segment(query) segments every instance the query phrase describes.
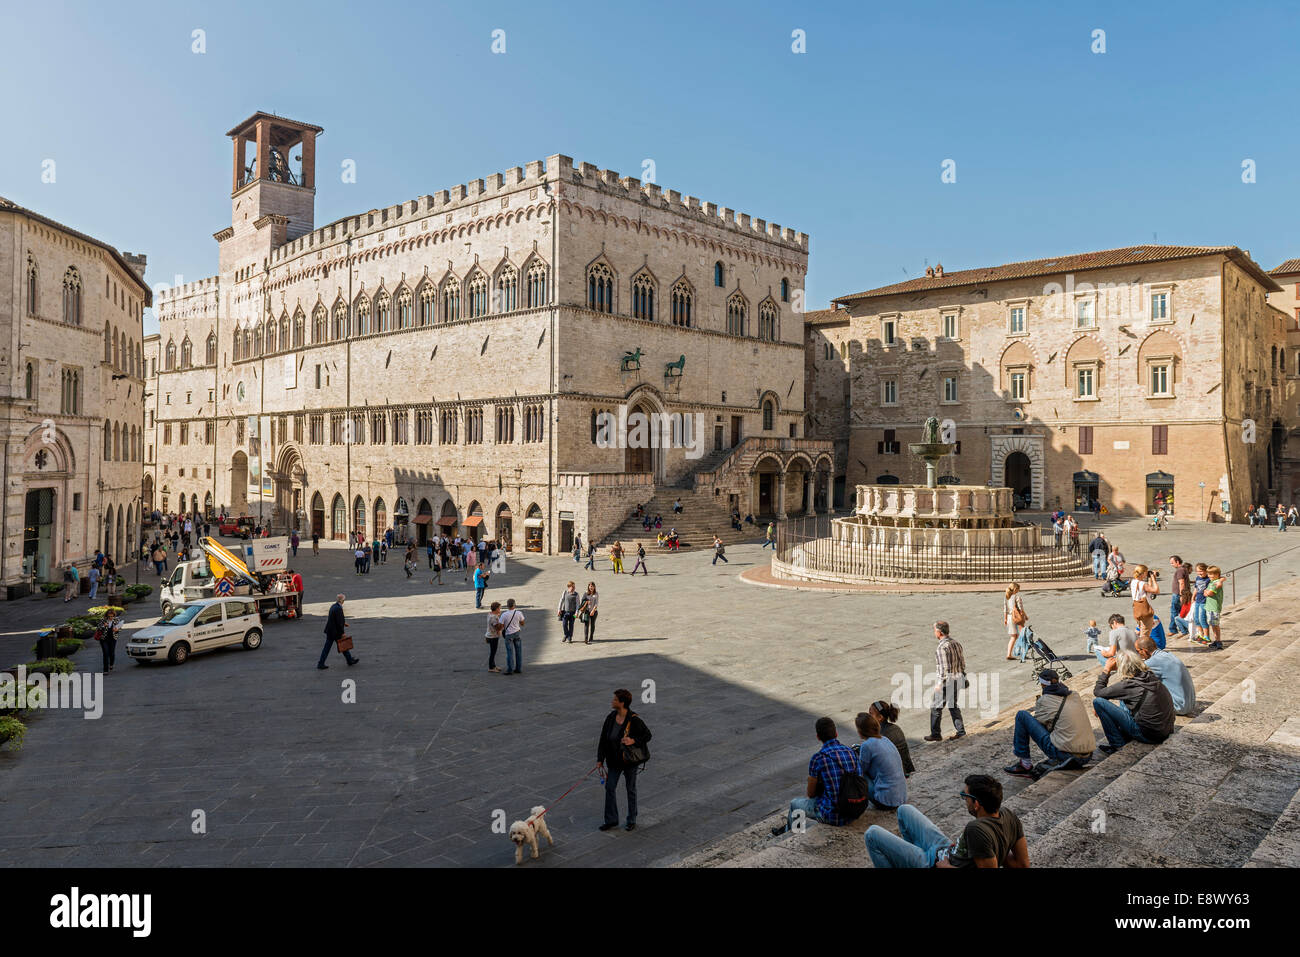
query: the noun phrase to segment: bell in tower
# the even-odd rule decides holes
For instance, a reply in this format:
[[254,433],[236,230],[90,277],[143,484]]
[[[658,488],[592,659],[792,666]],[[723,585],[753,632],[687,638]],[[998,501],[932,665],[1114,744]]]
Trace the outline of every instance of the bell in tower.
[[316,137],[324,132],[321,127],[259,111],[228,132],[234,146],[232,193],[232,228],[235,235],[244,232],[246,227],[271,224],[269,236],[271,246],[294,239],[312,230],[314,222],[314,173]]

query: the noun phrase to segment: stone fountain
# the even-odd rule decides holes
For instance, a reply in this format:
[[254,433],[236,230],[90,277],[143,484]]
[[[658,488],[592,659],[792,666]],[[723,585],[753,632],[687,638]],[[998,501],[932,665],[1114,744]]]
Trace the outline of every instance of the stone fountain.
[[922,443],[911,443],[908,447],[911,453],[923,459],[925,463],[927,476],[926,487],[932,489],[937,488],[937,468],[939,460],[950,454],[953,444],[940,441],[940,423],[936,417],[931,416],[923,424]]

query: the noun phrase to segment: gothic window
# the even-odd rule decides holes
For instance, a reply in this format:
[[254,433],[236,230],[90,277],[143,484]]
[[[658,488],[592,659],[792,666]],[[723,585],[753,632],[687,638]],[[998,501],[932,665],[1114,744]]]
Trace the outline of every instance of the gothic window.
[[545,264],[539,260],[534,260],[527,268],[527,308],[535,308],[545,305],[547,301],[547,274]]
[[496,407],[496,428],[494,441],[498,444],[514,443],[514,406],[501,405]]
[[426,281],[419,289],[418,323],[421,327],[432,325],[435,321],[436,295],[437,291],[433,283]]
[[363,295],[357,301],[352,333],[356,337],[370,334],[370,321],[371,305],[369,299]]
[[387,292],[380,292],[375,301],[374,332],[382,333],[391,331],[391,299]]
[[217,361],[217,340],[214,332],[210,334],[206,341],[205,358],[206,365],[215,365]]
[[104,356],[103,358],[105,362],[111,362],[112,358],[112,350],[114,338],[114,334],[111,325],[106,322],[104,329]]
[[468,318],[474,318],[483,316],[487,314],[488,295],[488,285],[487,278],[480,272],[476,272],[469,280],[467,285],[468,295]]
[[648,272],[641,272],[634,279],[632,285],[632,313],[634,318],[649,320],[655,320],[655,287],[654,280]]
[[468,409],[465,415],[465,444],[483,444],[483,411],[480,407]]
[[764,431],[772,431],[774,427],[774,417],[775,407],[771,398],[764,401],[762,409],[762,422]]
[[348,309],[346,303],[340,300],[335,305],[333,309],[333,328],[330,337],[333,340],[342,340],[347,334]]
[[290,329],[290,322],[287,313],[282,313],[279,322],[278,351],[283,352],[287,352],[291,348]]
[[181,345],[180,359],[181,363],[181,368],[186,369],[191,367],[192,363],[192,344],[188,336],[183,341]]
[[758,337],[762,340],[773,341],[777,340],[777,310],[775,304],[770,300],[765,300],[759,307]]
[[443,322],[460,320],[460,288],[459,281],[453,277],[444,284],[442,292],[443,308]]
[[523,442],[528,443],[538,443],[543,441],[544,435],[544,417],[543,406],[538,404],[524,406],[523,420]]
[[79,272],[75,267],[69,266],[65,273],[63,283],[63,321],[69,325],[82,325],[82,297],[83,291]]
[[597,263],[588,270],[588,307],[596,311],[606,313],[613,313],[613,273],[605,263]]
[[499,273],[497,279],[497,312],[510,312],[518,308],[518,273],[512,265],[506,265]]
[[256,324],[253,330],[252,346],[250,352],[250,357],[260,357],[263,353],[263,328],[261,324]]
[[736,293],[728,300],[727,309],[726,331],[730,334],[741,336],[745,335],[746,323],[746,305],[743,297]]
[[689,285],[685,280],[681,280],[674,285],[672,292],[672,323],[677,326],[688,327],[692,326],[692,293]]
[[295,313],[293,320],[292,333],[292,348],[299,348],[304,345],[305,322],[305,316],[299,308]]
[[327,341],[328,335],[328,315],[327,311],[323,305],[318,303],[313,311],[312,324],[312,343],[317,344]]
[[111,460],[112,434],[111,423],[105,419],[103,426],[103,460],[107,461]]
[[237,328],[233,334],[232,355],[234,361],[240,360],[243,356],[242,344],[243,340],[243,333]]
[[445,409],[440,416],[440,423],[439,444],[456,444],[458,432],[457,425],[457,415],[455,409]]
[[30,400],[36,398],[35,391],[35,371],[34,364],[29,361],[25,367],[25,398]]
[[27,314],[31,316],[37,315],[38,309],[38,271],[33,258],[29,254],[27,262]]
[[408,329],[414,327],[413,312],[413,303],[411,291],[407,287],[403,286],[398,293],[396,305],[397,329]]
[[172,372],[176,367],[176,359],[177,355],[175,342],[169,339],[165,352],[165,369]]

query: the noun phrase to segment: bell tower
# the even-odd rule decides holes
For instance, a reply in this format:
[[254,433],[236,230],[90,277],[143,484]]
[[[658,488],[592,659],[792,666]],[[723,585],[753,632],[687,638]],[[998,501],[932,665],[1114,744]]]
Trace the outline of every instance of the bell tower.
[[282,244],[310,232],[314,227],[315,165],[316,137],[324,132],[321,127],[259,111],[227,132],[233,143],[231,228],[215,234],[221,246],[222,272],[233,258],[246,259],[251,255],[261,257]]

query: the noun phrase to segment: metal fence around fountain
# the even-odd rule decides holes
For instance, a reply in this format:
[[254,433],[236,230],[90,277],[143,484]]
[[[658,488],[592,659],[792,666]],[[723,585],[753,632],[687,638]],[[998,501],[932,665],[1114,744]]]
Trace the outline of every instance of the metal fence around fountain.
[[913,580],[987,581],[991,580],[1042,581],[1067,580],[1091,575],[1091,561],[1083,543],[1072,543],[1063,535],[1059,544],[1052,530],[1039,526],[1038,542],[1028,550],[1002,546],[924,546],[908,553],[895,546],[831,540],[831,515],[789,519],[778,524],[775,558],[799,573],[822,574],[837,577],[905,581]]

